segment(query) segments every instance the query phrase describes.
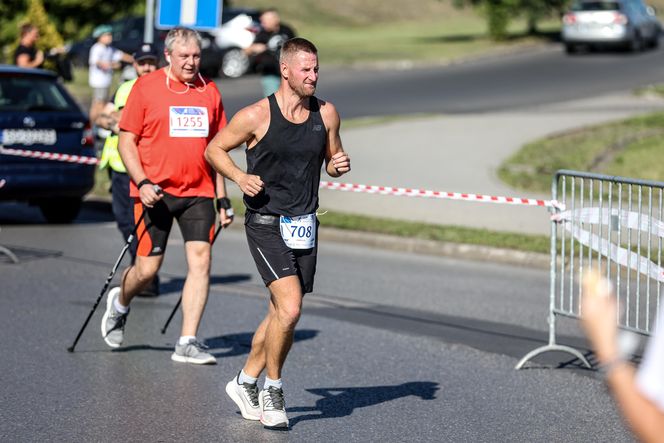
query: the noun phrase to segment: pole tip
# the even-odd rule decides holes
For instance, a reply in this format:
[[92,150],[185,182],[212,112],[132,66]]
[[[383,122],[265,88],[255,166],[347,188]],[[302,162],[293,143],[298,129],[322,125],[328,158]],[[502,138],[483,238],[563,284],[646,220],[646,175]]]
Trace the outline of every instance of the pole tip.
[[74,347],[72,346],[70,347],[68,347],[67,350],[69,353],[73,353],[74,351]]

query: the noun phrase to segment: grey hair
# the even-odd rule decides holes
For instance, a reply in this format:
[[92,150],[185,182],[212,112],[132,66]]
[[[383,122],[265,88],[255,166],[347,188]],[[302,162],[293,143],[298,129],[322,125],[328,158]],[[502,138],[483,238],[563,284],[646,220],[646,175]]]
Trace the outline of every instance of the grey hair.
[[202,38],[200,34],[195,30],[190,28],[182,27],[175,27],[170,30],[167,35],[165,39],[165,46],[168,53],[172,53],[174,44],[176,40],[181,40],[182,42],[186,42],[194,38],[200,50],[202,47]]

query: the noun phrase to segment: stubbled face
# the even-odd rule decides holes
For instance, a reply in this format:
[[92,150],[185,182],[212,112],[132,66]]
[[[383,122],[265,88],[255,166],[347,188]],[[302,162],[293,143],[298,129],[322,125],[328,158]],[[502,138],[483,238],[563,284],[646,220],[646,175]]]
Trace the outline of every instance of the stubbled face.
[[172,52],[166,55],[170,56],[171,74],[177,79],[182,82],[193,82],[198,74],[200,66],[200,58],[201,50],[196,39],[191,38],[186,41],[179,39],[174,42]]
[[313,96],[315,92],[318,79],[319,68],[317,55],[307,52],[299,51],[287,59],[282,64],[282,72],[290,87],[299,97],[304,98]]
[[148,58],[149,59],[142,59],[134,62],[134,67],[136,71],[138,77],[145,75],[154,71],[157,69],[157,60]]

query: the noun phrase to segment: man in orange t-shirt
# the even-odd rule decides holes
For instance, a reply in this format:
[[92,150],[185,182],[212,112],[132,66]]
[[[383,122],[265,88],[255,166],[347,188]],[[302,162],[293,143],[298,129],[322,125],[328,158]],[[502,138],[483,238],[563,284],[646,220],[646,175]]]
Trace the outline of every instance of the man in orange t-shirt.
[[171,357],[174,361],[198,364],[213,364],[215,359],[196,338],[209,290],[210,253],[215,221],[215,195],[222,227],[232,223],[232,213],[222,176],[216,174],[204,158],[205,147],[217,132],[226,125],[226,118],[219,92],[215,84],[199,75],[201,44],[200,36],[195,30],[180,27],[170,30],[165,41],[165,54],[168,66],[138,79],[131,92],[120,120],[119,152],[131,178],[130,195],[135,198],[134,213],[137,224],[145,210],[145,215],[136,232],[138,244],[135,264],[124,271],[121,287],[110,289],[101,327],[104,339],[110,347],[120,347],[124,338],[124,328],[131,300],[152,281],[162,263],[173,219],[177,219],[184,240],[188,271],[182,294],[182,332]]

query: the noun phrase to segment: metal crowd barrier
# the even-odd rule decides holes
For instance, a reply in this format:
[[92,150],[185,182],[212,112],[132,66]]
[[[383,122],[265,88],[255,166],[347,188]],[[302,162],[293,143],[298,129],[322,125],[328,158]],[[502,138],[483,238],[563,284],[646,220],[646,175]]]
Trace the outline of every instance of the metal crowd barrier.
[[586,367],[591,367],[586,358],[576,349],[556,343],[556,318],[561,316],[579,319],[582,315],[580,307],[583,296],[581,283],[584,273],[591,268],[600,268],[613,286],[618,307],[617,324],[621,329],[650,336],[659,307],[664,273],[662,266],[662,240],[664,236],[663,205],[664,182],[658,182],[560,169],[552,180],[552,199],[557,202],[553,211],[551,228],[549,322],[549,343],[531,351],[518,362],[515,369],[520,369],[528,361],[545,352],[554,351],[570,353],[581,361]]

